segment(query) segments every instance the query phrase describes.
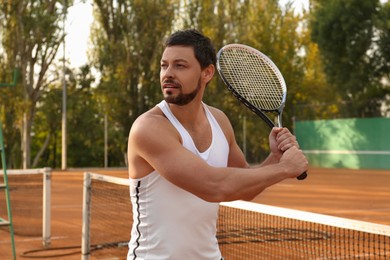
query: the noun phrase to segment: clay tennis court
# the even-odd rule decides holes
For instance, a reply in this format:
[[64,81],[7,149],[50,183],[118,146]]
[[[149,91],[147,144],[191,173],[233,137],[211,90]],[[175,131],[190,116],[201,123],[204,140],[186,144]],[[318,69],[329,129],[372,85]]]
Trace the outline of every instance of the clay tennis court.
[[[302,210],[381,224],[390,225],[390,171],[378,170],[318,169],[313,167],[309,171],[309,176],[305,181],[287,180],[270,188],[257,197],[254,201],[265,204]],[[83,173],[87,171],[97,173],[126,178],[127,174],[126,169],[76,169],[64,171],[52,171],[52,177],[51,240],[51,249],[59,249],[26,254],[37,259],[81,259],[80,247],[81,243]],[[28,259],[20,255],[32,250],[42,249],[41,237],[29,236],[15,236],[16,243],[17,259]],[[125,256],[118,256],[118,259],[125,259]],[[120,214],[120,212],[113,212],[113,214]]]

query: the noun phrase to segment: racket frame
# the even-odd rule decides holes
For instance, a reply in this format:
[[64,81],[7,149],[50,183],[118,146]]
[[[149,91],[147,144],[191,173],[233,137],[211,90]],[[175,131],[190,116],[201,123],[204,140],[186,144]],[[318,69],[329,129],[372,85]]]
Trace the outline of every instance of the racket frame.
[[[271,128],[275,126],[282,127],[282,115],[286,100],[287,93],[287,89],[285,81],[281,73],[275,64],[267,56],[256,49],[246,45],[240,44],[228,44],[223,47],[218,51],[217,56],[217,69],[223,81],[228,88],[237,99],[256,114]],[[280,106],[276,109],[272,110],[266,109],[262,109],[255,106],[239,93],[235,89],[229,82],[224,75],[223,70],[220,65],[221,56],[225,50],[233,48],[238,49],[236,48],[244,49],[248,50],[254,54],[260,56],[263,61],[268,65],[269,65],[277,77],[281,85],[282,91],[282,98]],[[266,114],[266,112],[277,112],[276,122],[272,121]]]
[[[256,114],[271,128],[275,126],[282,127],[282,115],[285,104],[287,93],[287,89],[285,81],[281,73],[277,67],[272,61],[272,60],[258,50],[249,46],[241,44],[228,44],[223,47],[218,51],[217,55],[217,59],[216,66],[217,64],[217,69],[223,81],[228,88],[237,99]],[[220,65],[221,56],[225,50],[230,48],[239,48],[248,50],[254,54],[260,56],[262,60],[266,62],[270,66],[272,70],[277,76],[282,88],[282,98],[281,103],[279,107],[273,110],[266,109],[262,109],[255,106],[239,93],[236,90],[229,82],[224,75],[223,70]],[[277,112],[276,125],[264,112]],[[305,172],[296,178],[301,181],[307,177],[307,173]]]

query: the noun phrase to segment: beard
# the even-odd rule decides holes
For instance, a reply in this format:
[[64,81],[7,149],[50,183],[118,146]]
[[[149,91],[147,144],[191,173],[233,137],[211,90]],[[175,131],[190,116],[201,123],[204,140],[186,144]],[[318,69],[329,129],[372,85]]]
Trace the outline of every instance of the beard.
[[[184,94],[181,92],[177,95],[172,95],[168,90],[167,93],[164,97],[164,99],[167,103],[183,106],[189,103],[196,97],[199,92],[201,88],[201,85],[200,80],[199,78],[198,83],[196,89],[190,93],[186,94]],[[180,85],[180,90],[182,90],[182,88]]]

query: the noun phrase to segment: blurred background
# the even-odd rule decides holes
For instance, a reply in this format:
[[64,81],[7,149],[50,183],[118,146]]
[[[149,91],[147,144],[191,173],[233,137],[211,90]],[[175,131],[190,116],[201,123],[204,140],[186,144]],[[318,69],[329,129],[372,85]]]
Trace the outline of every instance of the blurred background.
[[[283,117],[284,124],[295,132],[312,165],[323,167],[369,168],[390,168],[388,161],[390,154],[386,136],[390,129],[390,1],[368,0],[318,0],[302,1],[246,0],[235,1],[225,0],[73,0],[0,0],[0,118],[3,128],[8,168],[27,168],[46,167],[67,169],[75,167],[126,167],[127,136],[134,120],[161,100],[159,80],[160,59],[164,39],[176,29],[197,28],[212,39],[217,50],[227,43],[242,43],[258,49],[270,57],[280,69],[287,83],[288,95]],[[268,153],[268,126],[233,98],[217,74],[205,93],[205,102],[224,111],[233,123],[237,140],[251,163],[260,162]]]

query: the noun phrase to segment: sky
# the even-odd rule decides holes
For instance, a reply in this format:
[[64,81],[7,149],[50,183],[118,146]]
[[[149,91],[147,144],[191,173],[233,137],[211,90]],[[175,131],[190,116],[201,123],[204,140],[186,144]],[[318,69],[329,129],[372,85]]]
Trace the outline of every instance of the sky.
[[[87,56],[87,52],[89,44],[89,37],[90,27],[93,20],[92,11],[92,4],[93,0],[87,0],[82,2],[81,0],[75,0],[74,4],[69,10],[66,26],[67,35],[65,41],[66,46],[65,51],[66,59],[70,60],[71,67],[77,68],[87,63],[88,59]],[[292,1],[293,3],[293,7],[298,11],[302,10],[303,8],[307,10],[309,5],[308,0],[278,0],[283,7],[287,2]],[[389,0],[381,0],[382,3]]]
[[66,59],[70,59],[71,66],[76,68],[88,62],[87,53],[89,41],[89,37],[90,27],[93,20],[92,11],[92,1],[90,0],[86,1],[86,3],[82,3],[80,0],[76,0],[75,5],[69,8],[68,13],[67,21],[65,25],[65,29],[67,33],[65,40],[65,53]]
[[[65,41],[65,53],[66,59],[69,59],[71,67],[76,68],[80,67],[82,65],[86,64],[88,60],[87,56],[87,52],[89,44],[89,37],[90,27],[93,20],[92,11],[92,0],[88,0],[86,1],[76,0],[73,6],[69,8],[67,21],[65,27],[67,34]],[[308,9],[308,0],[293,0],[293,7],[300,11],[303,8]],[[279,0],[282,6],[286,4],[290,0]]]

